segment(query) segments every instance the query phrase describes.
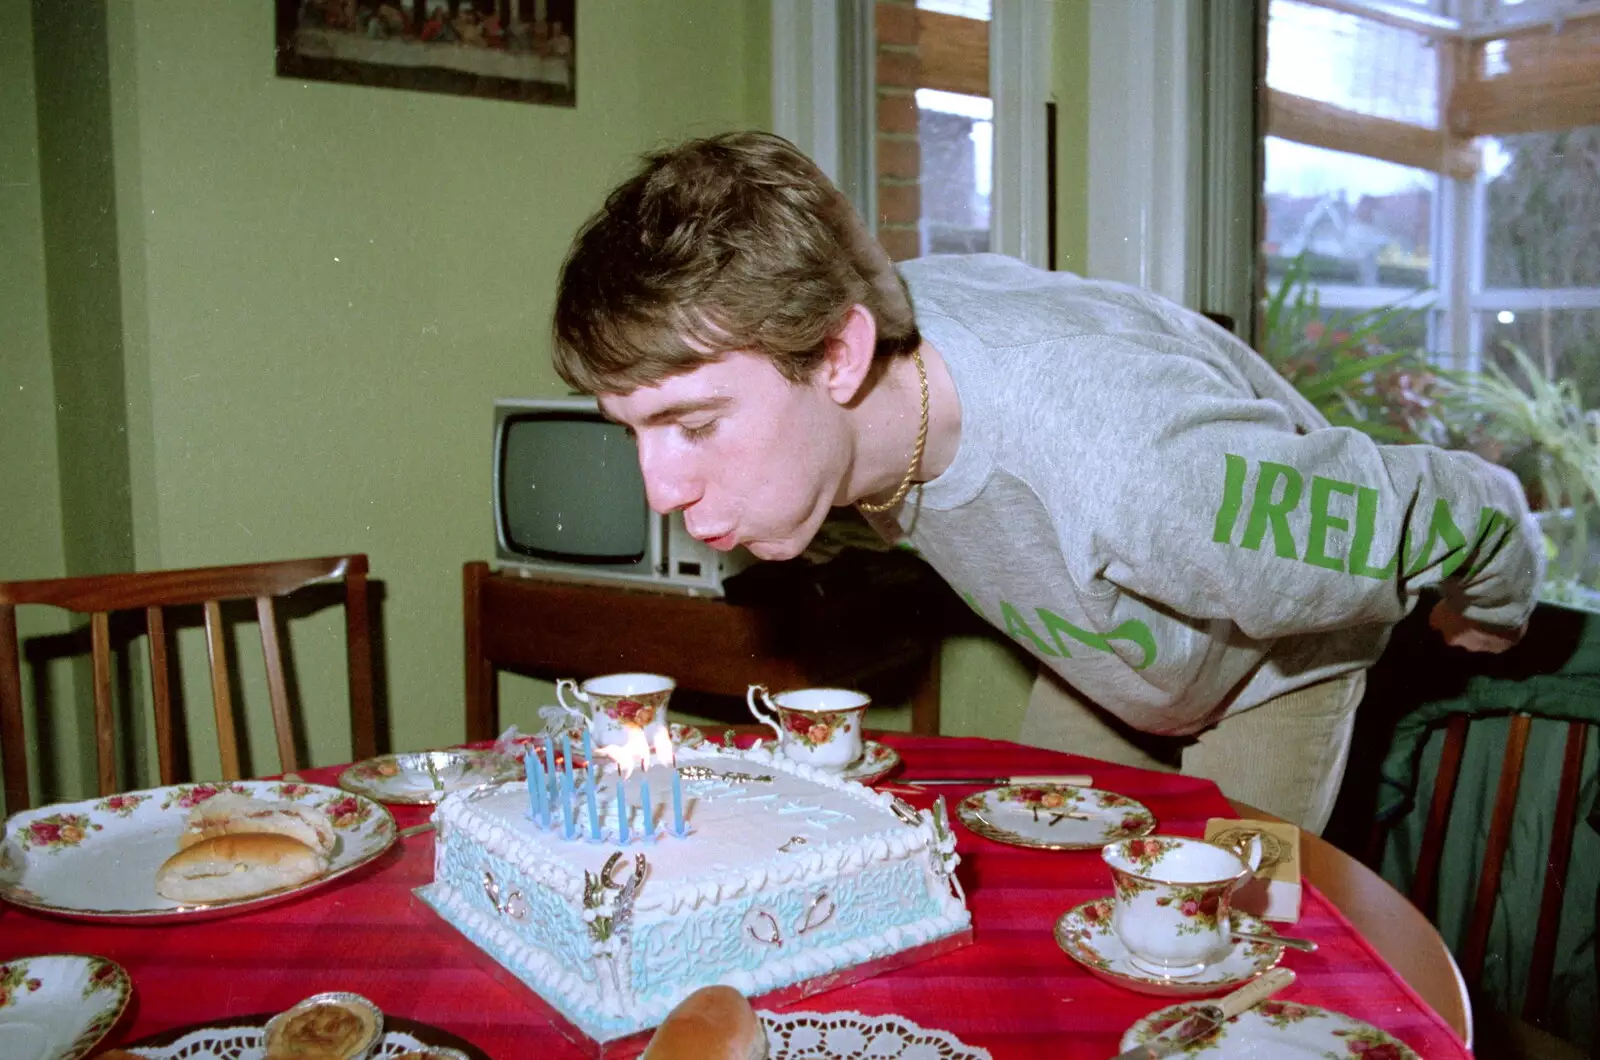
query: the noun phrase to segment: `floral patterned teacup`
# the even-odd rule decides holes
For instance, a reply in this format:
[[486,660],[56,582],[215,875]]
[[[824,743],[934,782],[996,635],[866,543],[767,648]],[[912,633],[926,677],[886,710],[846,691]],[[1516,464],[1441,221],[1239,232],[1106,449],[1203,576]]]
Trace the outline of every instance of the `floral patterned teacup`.
[[[675,685],[674,679],[662,675],[645,673],[620,673],[594,677],[579,683],[570,679],[559,679],[556,684],[557,699],[563,706],[588,714],[592,722],[591,733],[596,747],[625,745],[633,731],[641,731],[647,743],[653,748],[660,734],[667,734],[667,704]],[[564,693],[569,690],[575,702],[569,702]]]
[[[752,715],[775,732],[783,752],[793,760],[818,768],[841,770],[856,762],[863,752],[862,725],[864,715],[871,702],[870,697],[858,691],[838,688],[813,688],[787,691],[771,697],[762,685],[751,685],[747,692],[747,702]],[[758,700],[766,705],[770,715],[761,711]]]
[[1109,844],[1102,849],[1102,857],[1111,869],[1115,891],[1111,927],[1128,950],[1131,964],[1159,978],[1182,978],[1195,975],[1228,953],[1232,945],[1231,912],[1232,891],[1250,878],[1261,857],[1258,838],[1245,853],[1198,839],[1165,835],[1150,835]]

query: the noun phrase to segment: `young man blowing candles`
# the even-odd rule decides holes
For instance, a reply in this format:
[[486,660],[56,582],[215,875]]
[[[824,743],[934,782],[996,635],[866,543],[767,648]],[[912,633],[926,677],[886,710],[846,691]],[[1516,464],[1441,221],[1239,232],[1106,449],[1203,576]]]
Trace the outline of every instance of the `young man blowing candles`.
[[1252,350],[1202,317],[1141,290],[1038,270],[998,255],[931,257],[894,266],[841,194],[793,144],[766,133],[731,133],[651,154],[578,234],[562,272],[554,321],[555,363],[560,375],[633,432],[651,507],[682,512],[688,531],[714,546],[781,560],[801,553],[834,506],[855,505],[886,539],[910,544],[984,617],[1036,656],[1052,677],[1034,691],[1023,740],[1101,758],[1149,765],[1151,743],[1175,746],[1183,772],[1214,779],[1227,794],[1320,831],[1332,810],[1367,670],[1425,587],[1441,595],[1429,619],[1451,645],[1500,652],[1522,636],[1543,571],[1539,536],[1515,478],[1472,455],[1424,446],[1381,446],[1357,431],[1332,427]]

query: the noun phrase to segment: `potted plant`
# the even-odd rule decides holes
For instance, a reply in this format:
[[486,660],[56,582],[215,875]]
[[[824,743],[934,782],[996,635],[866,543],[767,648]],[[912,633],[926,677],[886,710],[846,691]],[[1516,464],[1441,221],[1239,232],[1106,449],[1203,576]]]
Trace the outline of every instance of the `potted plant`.
[[1491,361],[1480,371],[1450,371],[1441,373],[1447,385],[1441,395],[1444,415],[1456,435],[1488,439],[1502,463],[1519,475],[1544,530],[1549,567],[1544,595],[1545,599],[1600,611],[1600,536],[1594,532],[1600,512],[1600,410],[1586,410],[1572,381],[1552,378],[1520,348],[1508,345],[1515,372]]

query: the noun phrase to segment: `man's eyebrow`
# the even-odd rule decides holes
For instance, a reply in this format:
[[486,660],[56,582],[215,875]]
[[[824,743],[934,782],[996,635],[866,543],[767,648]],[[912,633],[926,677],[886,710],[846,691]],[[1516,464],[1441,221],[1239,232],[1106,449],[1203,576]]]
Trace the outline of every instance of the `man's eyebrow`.
[[644,421],[645,425],[654,426],[672,422],[692,413],[721,410],[731,404],[731,398],[725,395],[718,395],[705,398],[684,400],[664,407],[648,415]]

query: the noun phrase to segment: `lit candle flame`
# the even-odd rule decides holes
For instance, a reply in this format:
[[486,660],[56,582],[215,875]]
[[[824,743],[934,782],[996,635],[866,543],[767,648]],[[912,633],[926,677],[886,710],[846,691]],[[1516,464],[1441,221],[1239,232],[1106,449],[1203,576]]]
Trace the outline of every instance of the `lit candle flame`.
[[656,761],[669,767],[674,764],[674,756],[670,738],[667,732],[664,728],[658,731],[654,743],[654,749]]
[[647,767],[650,754],[650,748],[642,730],[636,727],[629,727],[627,739],[624,744],[603,746],[596,749],[596,754],[607,758],[615,763],[622,777],[628,778],[636,768],[642,769]]

